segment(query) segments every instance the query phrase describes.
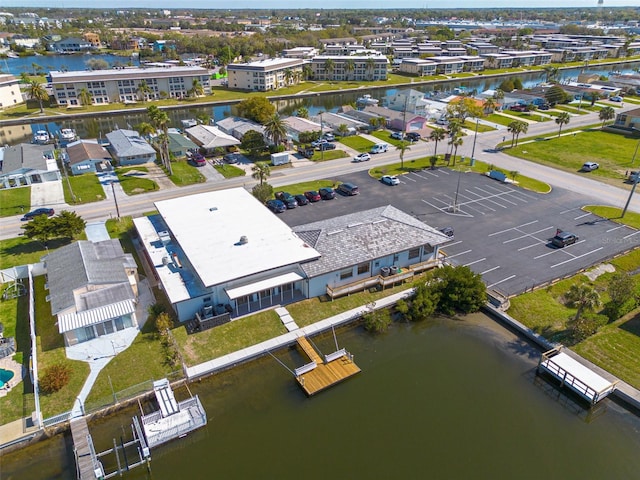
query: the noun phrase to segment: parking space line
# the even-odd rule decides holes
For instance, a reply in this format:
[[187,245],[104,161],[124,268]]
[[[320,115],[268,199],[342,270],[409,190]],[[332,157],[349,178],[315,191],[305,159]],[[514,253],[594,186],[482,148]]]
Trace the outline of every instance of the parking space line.
[[507,232],[512,230],[517,229],[533,224],[538,223],[539,220],[535,220],[530,222],[513,227],[511,227],[507,229],[492,233],[488,235],[489,237]]
[[516,251],[521,251],[537,246],[541,245],[539,244],[541,243],[537,243],[524,247],[520,248]]
[[[492,190],[514,196],[519,199],[520,196],[528,199],[535,200],[536,197],[526,193],[522,189],[518,190],[511,188],[503,189],[497,188],[492,185],[486,185],[482,188],[486,188],[488,190]],[[520,199],[524,202],[528,204],[527,200]]]
[[517,276],[514,274],[499,281],[487,286],[487,288],[491,288],[494,286],[507,281]]
[[447,248],[453,246],[463,243],[462,242],[461,240],[458,241],[454,242],[446,245]]
[[[508,195],[503,195],[499,198],[502,200],[512,205],[517,206],[518,204],[507,199],[506,197],[510,196],[507,194]],[[487,194],[489,194],[491,193],[479,187],[475,187],[475,189]]]
[[640,233],[640,229],[639,231],[636,231],[623,237],[623,239],[626,239],[636,235],[639,233]]
[[450,172],[446,171],[448,170],[442,169],[441,170],[437,170],[440,172],[447,175],[450,175]]
[[550,269],[551,268],[554,268],[558,266],[560,266],[574,260],[579,259],[588,255],[598,252],[598,251],[603,249],[605,247],[600,247],[590,252],[577,256],[575,256],[571,258],[557,264],[551,265]]
[[493,211],[497,211],[481,202],[489,202],[494,204],[504,209],[508,208],[507,207],[495,201],[490,198],[485,198],[479,195],[478,194],[467,189],[465,189],[465,192],[467,192],[471,195],[474,195],[480,198],[475,199],[471,200],[477,201],[480,205]]
[[477,263],[479,263],[486,260],[486,256],[485,258],[482,258],[469,263],[464,264],[464,266],[469,266],[473,265]]
[[454,258],[458,256],[459,256],[472,252],[472,250],[470,249],[456,254],[447,256],[448,259]]
[[574,217],[574,220],[577,220],[590,215],[593,213],[590,212],[588,212],[584,214],[577,217]]
[[439,177],[437,173],[434,173],[434,172],[430,170],[426,170],[426,173],[432,176],[437,178]]
[[[483,198],[475,199],[468,196],[463,193],[459,192],[457,197],[462,198],[468,200],[468,201],[460,203],[463,204],[461,205],[467,206],[471,203],[476,203],[485,208],[493,212],[496,212],[496,210],[480,202],[485,199],[481,199]],[[473,192],[468,192],[471,193]],[[472,208],[474,207],[469,207]]]
[[585,242],[585,240],[584,240],[574,243],[573,245],[562,248],[557,248],[553,250],[550,252],[534,257],[534,259],[538,259],[557,252],[562,252],[572,257],[577,257],[568,250],[573,246],[578,245]]
[[403,180],[409,180],[413,182],[417,182],[418,181],[412,178],[407,175],[403,175]]
[[561,215],[572,212],[572,211],[577,210],[581,210],[581,209],[579,206],[578,208],[574,208],[561,211],[560,214]]
[[485,275],[487,273],[491,272],[500,268],[502,267],[498,266],[495,266],[497,267],[494,267],[485,271],[481,272],[480,275]]
[[523,235],[504,241],[503,244],[509,243],[513,241],[519,240],[525,238],[530,237],[541,242],[546,243],[546,241],[544,240],[539,239],[533,235],[537,233],[539,233],[546,230],[552,229],[555,227],[545,227],[545,228],[529,233],[523,232],[517,228],[513,229],[518,232],[523,233]]
[[[468,205],[468,204],[472,202],[464,202],[456,204],[459,210],[461,206],[466,206],[470,208],[472,210],[482,215],[484,215],[487,213],[472,206]],[[453,205],[454,201],[454,198],[449,195],[446,194],[442,195],[446,198],[450,200],[449,206]],[[459,198],[464,198],[464,195],[459,193]]]
[[609,233],[618,229],[623,228],[626,226],[624,225],[619,225],[610,229],[606,230],[606,233]]
[[[416,176],[424,180],[427,180],[428,178],[421,175],[416,172],[411,172],[411,174]],[[404,177],[409,177],[409,175],[404,175]]]

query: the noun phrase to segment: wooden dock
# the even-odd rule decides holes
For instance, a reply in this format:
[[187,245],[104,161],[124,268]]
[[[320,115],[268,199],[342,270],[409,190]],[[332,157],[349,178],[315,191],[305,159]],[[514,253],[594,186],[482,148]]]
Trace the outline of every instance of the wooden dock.
[[305,354],[310,360],[310,363],[296,370],[296,379],[307,395],[311,396],[344,380],[360,372],[360,368],[354,363],[351,355],[343,349],[328,355],[323,359],[306,337],[298,337],[297,343]]
[[77,476],[78,480],[94,480],[98,478],[102,478],[103,474],[102,465],[97,459],[87,422],[85,417],[74,418],[70,423],[74,447],[74,451],[77,468]]

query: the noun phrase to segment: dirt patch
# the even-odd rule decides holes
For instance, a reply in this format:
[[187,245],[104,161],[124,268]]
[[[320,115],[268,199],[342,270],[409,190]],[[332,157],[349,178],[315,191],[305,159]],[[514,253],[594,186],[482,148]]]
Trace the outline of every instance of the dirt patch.
[[597,278],[605,273],[611,273],[615,272],[615,268],[612,264],[604,263],[606,264],[601,264],[583,274],[591,281],[595,281]]

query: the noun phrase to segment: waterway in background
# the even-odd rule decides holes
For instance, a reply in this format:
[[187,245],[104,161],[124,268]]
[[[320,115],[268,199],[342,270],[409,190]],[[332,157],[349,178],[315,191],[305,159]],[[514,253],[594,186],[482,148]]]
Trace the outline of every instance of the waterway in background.
[[[478,314],[459,320],[437,318],[414,324],[396,323],[386,335],[369,335],[359,326],[338,331],[338,343],[352,352],[363,373],[312,398],[306,398],[289,372],[268,357],[214,376],[189,386],[202,400],[210,421],[205,428],[153,450],[150,475],[143,466],[123,475],[125,479],[268,479],[331,478],[370,479],[403,478],[470,479],[636,479],[640,470],[640,419],[607,398],[592,411],[586,410],[534,373],[539,353],[484,315]],[[76,475],[67,440],[60,436],[2,457],[2,479],[73,479]],[[130,437],[131,416],[137,413],[133,408],[89,425],[98,451],[113,447],[113,438]],[[289,348],[277,354],[290,368],[303,364],[295,350]],[[330,334],[313,340],[325,354],[333,350],[333,340]]]
[[63,70],[72,71],[80,71],[89,69],[86,62],[89,60],[105,60],[110,67],[117,65],[125,66],[129,64],[138,65],[138,59],[108,54],[72,54],[70,55],[42,55],[13,58],[0,59],[0,71],[17,76],[24,72],[32,74],[39,69],[45,70],[46,72]]

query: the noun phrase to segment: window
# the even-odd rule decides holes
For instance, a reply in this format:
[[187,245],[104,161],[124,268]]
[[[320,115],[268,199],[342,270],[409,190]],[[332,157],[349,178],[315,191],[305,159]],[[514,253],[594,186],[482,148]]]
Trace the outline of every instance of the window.
[[211,302],[211,297],[204,297],[203,299],[203,303],[207,303]]
[[367,261],[366,263],[362,263],[358,265],[357,270],[357,275],[361,275],[369,272],[370,270],[370,265]]
[[349,269],[342,270],[340,273],[340,280],[345,280],[343,279],[351,278],[353,275],[353,268],[349,268]]
[[411,259],[418,258],[420,255],[420,247],[419,247],[409,250],[408,254],[408,258]]

